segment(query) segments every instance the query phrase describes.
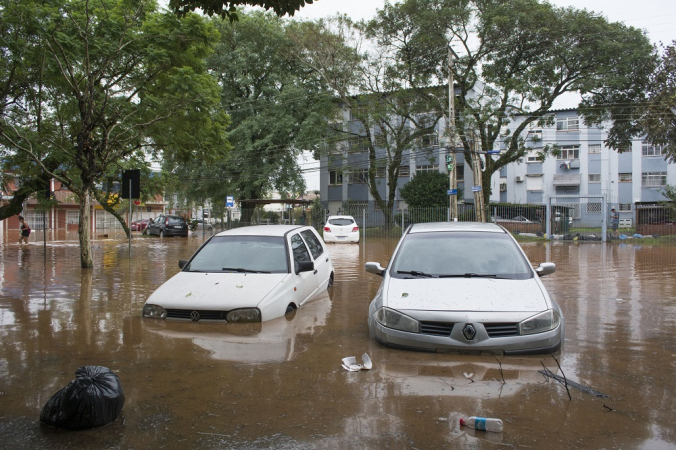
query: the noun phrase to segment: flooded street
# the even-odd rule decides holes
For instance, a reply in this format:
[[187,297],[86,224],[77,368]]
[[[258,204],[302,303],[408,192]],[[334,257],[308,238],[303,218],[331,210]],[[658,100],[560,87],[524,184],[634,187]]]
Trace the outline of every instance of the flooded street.
[[[552,356],[500,356],[437,354],[388,349],[369,339],[366,312],[382,278],[364,272],[364,261],[387,263],[397,241],[371,239],[360,245],[329,246],[336,272],[336,282],[327,294],[298,310],[292,318],[281,318],[259,324],[180,323],[141,319],[143,301],[160,285],[179,271],[177,259],[187,259],[203,241],[201,235],[187,238],[134,238],[131,264],[126,239],[96,240],[93,245],[95,270],[80,270],[77,240],[48,241],[45,253],[41,240],[22,247],[13,242],[0,244],[0,430],[3,448],[20,449],[99,448],[236,449],[279,448],[637,448],[654,449],[675,448],[676,374],[676,247],[613,243],[527,242],[521,244],[534,266],[547,260],[557,263],[557,272],[542,279],[566,317],[566,339],[563,349],[555,355],[568,379],[610,396],[603,399],[569,386],[572,402],[564,386],[538,373],[544,366],[561,375]],[[73,379],[76,368],[85,365],[104,365],[119,374],[126,398],[120,420],[104,427],[79,432],[58,430],[39,424],[40,411],[49,398]],[[459,428],[458,419],[472,415],[502,418],[505,431],[499,435]],[[341,369],[341,358],[361,355],[366,351],[373,361],[373,370],[353,373]]]

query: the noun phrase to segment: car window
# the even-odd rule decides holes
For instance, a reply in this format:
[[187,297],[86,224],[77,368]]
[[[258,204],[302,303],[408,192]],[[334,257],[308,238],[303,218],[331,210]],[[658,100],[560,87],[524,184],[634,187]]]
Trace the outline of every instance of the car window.
[[216,236],[209,241],[194,257],[190,263],[185,269],[186,271],[207,272],[222,272],[233,271],[275,273],[289,273],[286,247],[283,237],[263,236]]
[[350,225],[354,223],[354,219],[344,218],[337,218],[333,219],[329,219],[329,224],[333,225],[342,226],[346,226]]
[[518,247],[506,233],[452,232],[435,232],[433,233],[413,233],[406,236],[395,256],[391,271],[393,277],[410,277],[412,274],[402,273],[414,271],[434,276],[461,276],[465,274],[494,275],[501,278],[524,279],[533,277],[532,271],[527,260],[523,256]]
[[167,225],[182,225],[185,223],[184,219],[183,219],[179,217],[170,217],[169,216]]
[[309,253],[304,243],[299,234],[294,234],[291,238],[291,243],[294,261],[297,262],[307,261],[311,261]]
[[324,250],[321,243],[314,233],[310,230],[305,230],[300,233],[305,240],[309,248],[312,255],[315,260],[320,256],[321,256]]

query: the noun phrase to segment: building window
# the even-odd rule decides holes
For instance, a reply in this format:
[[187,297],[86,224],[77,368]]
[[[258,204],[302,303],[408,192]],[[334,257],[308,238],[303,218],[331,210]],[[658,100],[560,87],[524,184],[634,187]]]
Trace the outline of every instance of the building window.
[[399,169],[399,177],[409,177],[410,175],[410,166],[408,165],[401,165]]
[[457,165],[456,168],[456,180],[459,182],[464,181],[464,165]]
[[619,182],[632,182],[632,173],[619,173]]
[[526,140],[530,140],[537,141],[542,140],[542,129],[532,129],[528,131],[526,138]]
[[526,162],[529,163],[539,163],[543,161],[542,149],[534,149],[536,150],[531,150],[527,153],[526,158]]
[[417,165],[416,168],[416,174],[424,172],[439,172],[439,167],[438,163],[433,165]]
[[561,146],[559,153],[557,157],[558,160],[566,160],[579,159],[579,145],[572,145],[568,146]]
[[356,121],[360,120],[359,117],[363,117],[367,115],[367,108],[365,107],[356,107],[358,108],[351,109],[350,112],[350,121]]
[[575,131],[579,130],[579,118],[575,117],[568,117],[570,118],[557,119],[556,126],[557,131]]
[[69,225],[74,225],[79,224],[79,216],[80,214],[78,210],[67,210],[66,215],[66,223]]
[[374,142],[377,147],[385,148],[387,143],[386,140],[386,136],[383,134],[376,134],[374,137]]
[[349,180],[349,184],[366,184],[368,181],[368,169],[355,169],[350,173]]
[[601,181],[601,174],[588,174],[588,182],[591,183],[600,183]]
[[369,150],[369,143],[367,138],[365,137],[361,137],[359,138],[355,138],[351,140],[349,145],[350,151],[355,152],[365,152]]
[[596,154],[601,153],[601,145],[599,144],[595,144],[593,145],[589,145],[588,150],[589,153],[592,154]]
[[590,202],[586,204],[586,210],[587,214],[601,214],[602,212],[602,203],[600,202]]
[[329,185],[342,185],[343,181],[343,175],[342,171],[333,170],[335,171],[329,171]]
[[643,142],[642,147],[642,155],[645,156],[662,156],[662,154],[663,146],[659,145],[652,145],[646,142]]
[[430,147],[439,146],[439,141],[438,134],[434,133],[430,134],[424,135],[421,138],[421,143],[422,147]]
[[653,187],[660,187],[666,185],[667,176],[667,172],[648,172],[642,174],[642,187],[646,188]]
[[379,178],[384,178],[387,176],[386,171],[386,167],[384,166],[379,166],[377,167],[376,168],[376,177]]
[[630,203],[620,203],[619,206],[619,212],[625,212],[623,213],[632,212],[632,204]]

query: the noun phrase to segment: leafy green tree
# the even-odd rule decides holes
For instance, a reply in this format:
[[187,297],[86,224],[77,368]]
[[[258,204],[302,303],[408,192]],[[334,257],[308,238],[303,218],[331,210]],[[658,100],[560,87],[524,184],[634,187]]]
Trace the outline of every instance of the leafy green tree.
[[302,7],[313,2],[312,0],[236,0],[232,1],[222,0],[170,0],[169,5],[179,16],[198,9],[209,15],[219,15],[224,18],[228,18],[232,21],[239,20],[239,15],[237,12],[237,7],[249,5],[250,6],[259,6],[268,10],[272,9],[277,15],[282,16],[286,14],[291,16]]
[[[491,177],[502,167],[525,156],[527,132],[531,124],[551,123],[551,111],[555,101],[567,93],[581,94],[585,100],[583,112],[589,122],[597,123],[607,118],[620,118],[619,110],[613,109],[607,98],[614,92],[639,92],[645,88],[654,63],[654,55],[649,41],[642,31],[619,23],[611,23],[601,16],[590,11],[556,7],[537,0],[407,0],[393,5],[387,4],[375,20],[385,32],[383,39],[402,43],[394,56],[399,61],[405,61],[413,51],[422,56],[416,60],[416,66],[435,73],[430,82],[448,79],[448,59],[445,54],[450,50],[456,91],[456,131],[466,151],[465,159],[469,161],[473,141],[479,142],[481,150],[492,150],[502,140],[506,147],[500,154],[482,161],[481,185],[486,205],[491,193]],[[621,137],[608,143],[618,148],[630,133],[626,133]],[[525,121],[509,126],[516,114],[525,116]],[[628,122],[620,121],[610,131],[612,135]],[[407,30],[405,42],[401,30]]]
[[651,78],[649,89],[649,101],[641,117],[640,124],[647,133],[647,139],[654,144],[663,146],[669,161],[676,164],[676,40],[670,46],[666,47],[658,66]]
[[676,186],[670,185],[666,185],[661,193],[667,198],[668,201],[662,203],[667,213],[667,218],[672,221],[676,221]]
[[[135,157],[139,161],[146,161],[146,156],[170,155],[178,161],[196,157],[213,158],[229,150],[224,131],[228,121],[219,106],[217,81],[207,73],[204,60],[211,52],[219,33],[204,19],[192,13],[179,20],[174,14],[156,12],[156,3],[150,0],[104,0],[92,2],[62,0],[36,5],[29,2],[16,3],[19,12],[40,17],[40,27],[35,38],[45,52],[42,59],[27,51],[23,63],[41,74],[39,86],[28,90],[2,111],[1,143],[18,160],[28,161],[50,177],[56,178],[75,193],[80,203],[79,235],[82,268],[92,267],[89,223],[92,196],[101,197],[95,186],[123,163]],[[44,163],[51,158],[60,162],[55,168]]]
[[[312,149],[326,132],[326,115],[336,107],[320,79],[297,62],[292,51],[293,43],[289,37],[288,23],[273,14],[254,12],[240,15],[240,20],[234,23],[214,19],[214,22],[221,34],[221,39],[208,63],[210,72],[217,78],[220,85],[222,106],[229,114],[232,122],[228,137],[234,148],[226,158],[207,167],[198,161],[188,164],[173,164],[168,168],[180,180],[190,180],[189,188],[195,192],[181,191],[186,198],[194,199],[197,195],[211,199],[214,204],[224,203],[226,195],[234,195],[237,200],[264,199],[273,191],[296,196],[304,192],[305,182],[297,162],[297,157],[303,149]],[[244,211],[243,222],[251,221],[247,214],[253,211]]]
[[[310,70],[321,76],[341,102],[341,106],[349,111],[350,121],[335,119],[328,122],[334,136],[317,152],[329,156],[329,161],[342,161],[352,154],[365,154],[367,165],[367,185],[371,195],[389,223],[393,219],[392,212],[396,196],[396,188],[402,165],[408,165],[408,151],[419,147],[424,136],[434,133],[435,126],[443,116],[442,100],[444,89],[434,86],[429,71],[419,62],[422,57],[419,48],[407,46],[409,29],[402,31],[398,28],[401,23],[387,24],[377,21],[369,23],[355,23],[341,16],[314,22],[300,23],[295,31],[296,51],[299,59]],[[387,188],[384,196],[380,191],[380,174],[384,174]],[[365,166],[351,167],[346,170],[356,171]]]
[[411,208],[436,207],[448,207],[449,201],[447,191],[449,187],[449,179],[447,174],[438,172],[422,172],[417,174],[399,190],[402,198]]

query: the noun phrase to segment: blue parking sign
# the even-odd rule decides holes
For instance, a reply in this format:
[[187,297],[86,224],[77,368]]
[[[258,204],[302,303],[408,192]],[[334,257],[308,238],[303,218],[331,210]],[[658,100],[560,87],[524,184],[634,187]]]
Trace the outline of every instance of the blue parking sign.
[[234,196],[226,196],[226,207],[234,207]]

